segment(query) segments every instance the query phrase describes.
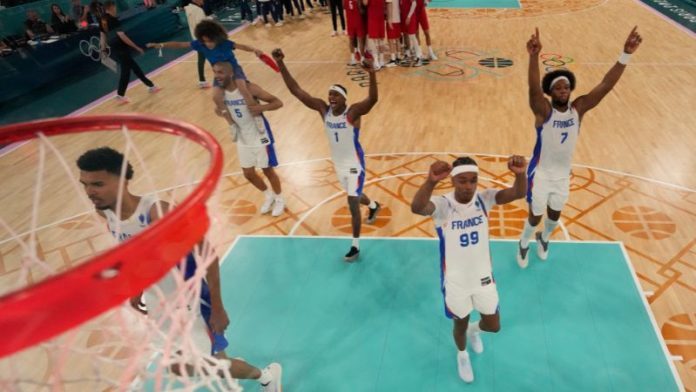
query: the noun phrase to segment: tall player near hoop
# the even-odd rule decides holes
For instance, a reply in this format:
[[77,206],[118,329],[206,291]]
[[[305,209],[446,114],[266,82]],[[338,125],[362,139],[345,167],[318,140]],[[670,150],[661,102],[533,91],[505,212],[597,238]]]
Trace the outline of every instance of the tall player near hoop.
[[[544,231],[536,233],[537,253],[541,260],[546,260],[548,256],[549,240],[551,234],[557,226],[562,209],[568,198],[572,157],[579,132],[579,127],[585,113],[598,105],[617,83],[624,71],[632,53],[637,49],[642,41],[635,26],[625,41],[623,53],[597,86],[588,93],[571,101],[570,96],[575,87],[575,75],[567,70],[558,70],[547,73],[541,82],[538,57],[542,47],[537,29],[526,44],[529,55],[528,83],[529,87],[529,104],[535,116],[537,139],[528,169],[528,179],[527,200],[529,204],[529,215],[524,227],[518,247],[517,262],[521,268],[527,268],[528,261],[529,242],[546,210],[547,216],[544,222]],[[545,98],[544,94],[551,96],[551,101]]]
[[[489,241],[489,212],[493,206],[506,204],[524,197],[526,188],[525,159],[520,156],[511,156],[507,166],[515,174],[515,181],[512,187],[501,190],[491,189],[477,191],[478,167],[473,159],[466,157],[456,159],[451,166],[444,161],[436,161],[431,165],[427,180],[419,189],[412,200],[411,209],[413,213],[433,218],[440,243],[441,287],[444,297],[446,317],[453,319],[453,337],[458,350],[457,360],[460,377],[466,382],[473,382],[474,376],[466,346],[468,337],[473,351],[477,353],[484,352],[479,331],[498,332],[500,328],[497,287],[493,277]],[[451,175],[454,191],[444,195],[431,196],[438,182]],[[476,309],[482,317],[479,323],[469,325],[469,314]]]
[[[78,158],[77,165],[80,170],[80,180],[88,197],[93,203],[99,215],[105,218],[110,232],[120,243],[137,234],[169,211],[168,203],[158,200],[155,195],[137,196],[129,192],[129,182],[135,174],[129,162],[125,162],[122,154],[108,147],[104,147],[87,151]],[[265,391],[280,392],[282,369],[279,364],[273,363],[261,370],[241,360],[227,358],[224,350],[228,344],[223,332],[230,323],[221,298],[218,260],[216,256],[212,263],[208,268],[206,277],[201,284],[201,295],[194,304],[189,304],[190,316],[195,318],[190,339],[195,346],[203,352],[228,361],[230,365],[230,374],[237,379],[257,379]],[[196,260],[192,253],[187,256],[185,271],[181,271],[175,267],[163,278],[143,293],[146,300],[148,317],[158,320],[167,320],[164,309],[167,305],[160,298],[160,292],[169,298],[177,291],[177,280],[189,279],[195,274]],[[131,305],[137,309],[141,296],[137,295],[131,299]],[[172,364],[171,371],[181,374],[181,367]],[[193,374],[193,366],[185,364],[186,374]],[[201,248],[214,252],[204,243]],[[118,194],[122,194],[119,206]],[[123,171],[125,178],[121,178]]]
[[[283,105],[280,100],[253,83],[248,83],[248,90],[255,100],[268,103],[255,107],[255,111],[260,113],[264,126],[263,132],[259,133],[256,121],[252,115],[247,104],[233,79],[234,72],[231,64],[227,62],[217,62],[213,67],[216,82],[221,86],[224,92],[224,103],[228,109],[221,110],[216,106],[216,114],[224,118],[230,126],[233,141],[237,143],[238,158],[245,178],[255,187],[264,193],[265,200],[260,209],[261,214],[271,213],[275,217],[280,216],[285,208],[285,202],[281,194],[281,184],[278,176],[274,169],[278,164],[274,146],[274,140],[270,125],[262,112],[280,109]],[[260,168],[271,185],[272,191],[268,189],[264,181],[256,172],[256,168]]]
[[366,99],[357,103],[347,106],[347,90],[342,86],[337,84],[330,86],[328,94],[328,103],[321,98],[313,97],[303,90],[298,83],[292,76],[284,63],[284,55],[281,49],[275,49],[272,54],[280,69],[284,81],[291,93],[309,108],[317,111],[321,116],[329,142],[333,164],[340,183],[348,195],[348,203],[352,219],[352,228],[353,240],[351,248],[345,256],[345,260],[350,261],[357,259],[359,255],[359,241],[361,226],[361,217],[360,204],[368,205],[369,211],[367,223],[372,224],[376,219],[380,206],[378,202],[369,199],[363,192],[363,186],[365,178],[365,167],[363,150],[359,142],[359,136],[362,116],[370,112],[378,100],[378,90],[374,67],[367,61],[367,69],[370,79],[369,93]]

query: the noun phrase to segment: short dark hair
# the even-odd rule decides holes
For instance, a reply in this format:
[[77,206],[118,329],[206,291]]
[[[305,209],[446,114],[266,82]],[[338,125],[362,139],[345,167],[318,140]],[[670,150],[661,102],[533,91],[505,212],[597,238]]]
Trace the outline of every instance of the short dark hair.
[[[103,170],[114,175],[120,176],[124,159],[123,154],[109,147],[103,147],[90,150],[82,154],[77,161],[77,165],[80,170],[90,172],[99,171]],[[126,162],[127,165],[125,173],[126,180],[130,180],[133,176],[134,172],[130,163]]]
[[556,70],[548,73],[543,77],[542,84],[542,89],[545,94],[551,95],[551,82],[555,79],[560,76],[564,76],[568,78],[570,83],[570,90],[572,91],[575,89],[576,83],[575,75],[570,71],[565,69]]
[[227,33],[222,25],[214,21],[210,20],[203,20],[195,26],[194,33],[197,40],[202,41],[202,37],[206,37],[212,40],[218,44],[228,39]]
[[470,157],[467,156],[463,157],[459,157],[454,160],[451,167],[455,167],[463,165],[473,165],[478,166],[475,160]]

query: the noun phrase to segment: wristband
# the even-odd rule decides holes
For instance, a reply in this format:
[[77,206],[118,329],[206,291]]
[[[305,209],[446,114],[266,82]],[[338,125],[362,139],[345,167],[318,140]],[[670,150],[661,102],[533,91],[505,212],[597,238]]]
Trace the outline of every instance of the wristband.
[[623,52],[619,58],[618,61],[620,64],[627,65],[631,57],[631,54],[630,54]]

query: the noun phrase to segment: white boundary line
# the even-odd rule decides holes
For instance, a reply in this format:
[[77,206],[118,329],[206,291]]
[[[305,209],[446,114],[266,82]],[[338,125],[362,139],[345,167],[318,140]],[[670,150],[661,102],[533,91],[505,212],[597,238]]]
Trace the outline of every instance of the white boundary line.
[[[324,239],[347,240],[352,239],[352,236],[311,235],[293,235],[255,234],[240,234],[236,237],[243,238],[262,238],[285,239],[292,239],[296,238],[305,239]],[[411,240],[434,241],[438,241],[437,237],[409,237],[369,236],[361,237],[361,241],[364,240]],[[580,240],[552,240],[553,243],[591,244],[608,245],[619,245],[623,243],[620,241]],[[491,241],[500,242],[518,242],[518,239],[492,238]]]
[[620,242],[619,245],[623,254],[626,263],[636,286],[636,289],[641,300],[648,315],[656,335],[663,351],[663,353],[672,372],[674,380],[680,391],[684,391],[684,385],[673,362],[673,358],[668,349],[663,337],[660,332],[657,322],[651,308],[647,301],[646,296],[641,292],[642,288],[639,280],[623,242]]

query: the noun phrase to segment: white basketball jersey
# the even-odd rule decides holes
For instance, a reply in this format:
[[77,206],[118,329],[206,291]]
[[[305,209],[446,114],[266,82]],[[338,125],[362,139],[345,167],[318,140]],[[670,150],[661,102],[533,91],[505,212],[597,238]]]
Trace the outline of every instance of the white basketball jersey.
[[489,241],[489,230],[488,213],[495,204],[495,196],[499,190],[488,189],[481,192],[477,192],[468,204],[459,203],[454,196],[454,192],[438,196],[434,196],[430,199],[435,205],[435,210],[432,215],[440,242],[442,284],[453,283],[466,290],[473,290],[491,283],[493,278]]
[[108,228],[112,235],[118,242],[122,242],[139,233],[147,227],[151,223],[150,216],[150,211],[153,205],[157,202],[157,198],[153,195],[141,196],[139,203],[134,212],[129,218],[120,222],[114,211],[108,209],[104,211],[107,221]]
[[537,128],[537,140],[534,149],[533,155],[528,168],[528,177],[541,177],[545,179],[555,180],[566,179],[570,176],[572,158],[579,132],[580,120],[577,112],[570,103],[567,112],[561,112],[553,108],[551,114],[541,127]]
[[[150,211],[152,207],[158,200],[155,195],[147,195],[141,197],[140,201],[134,213],[128,219],[120,221],[112,210],[104,210],[107,220],[107,226],[112,234],[119,242],[123,242],[144,230],[151,222],[150,215]],[[149,313],[153,316],[159,316],[162,307],[158,306],[160,302],[161,294],[166,296],[177,291],[177,277],[175,276],[178,269],[174,268],[155,284],[144,291],[145,301],[147,305]],[[147,260],[141,260],[138,262],[147,262]]]
[[[255,118],[251,114],[244,99],[238,89],[232,92],[224,90],[224,102],[227,107],[230,114],[235,123],[239,126],[240,130],[238,137],[237,143],[242,146],[255,147],[271,144],[273,139],[269,124],[264,115],[260,116],[263,123],[258,125]],[[263,128],[263,132],[258,132],[259,126]]]
[[324,118],[325,124],[325,128],[331,151],[331,154],[334,165],[341,168],[354,168],[364,170],[364,154],[361,146],[359,142],[359,128],[354,127],[347,119],[347,109],[341,114],[333,116],[330,107]]

